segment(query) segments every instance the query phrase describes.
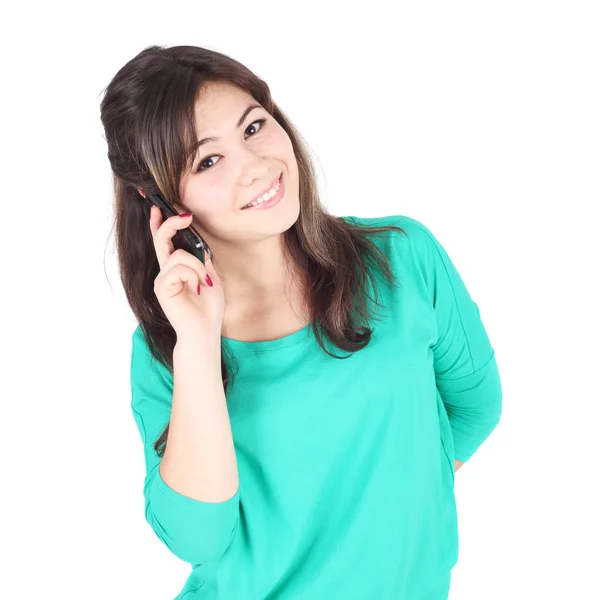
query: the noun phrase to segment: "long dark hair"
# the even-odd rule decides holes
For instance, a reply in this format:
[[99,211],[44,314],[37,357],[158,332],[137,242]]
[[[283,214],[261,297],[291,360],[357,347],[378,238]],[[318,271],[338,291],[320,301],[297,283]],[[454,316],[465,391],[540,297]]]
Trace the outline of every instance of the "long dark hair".
[[[366,236],[392,230],[407,234],[398,226],[364,227],[328,213],[319,200],[313,164],[303,138],[274,102],[267,84],[242,64],[219,52],[195,46],[162,47],[154,45],[146,48],[122,67],[108,85],[101,103],[101,118],[108,147],[108,158],[113,172],[115,233],[120,276],[128,301],[153,356],[173,374],[172,356],[177,336],[165,315],[154,292],[154,281],[160,270],[149,226],[150,203],[139,194],[138,187],[148,193],[161,193],[168,202],[180,204],[179,185],[181,174],[191,168],[192,146],[196,139],[195,104],[199,92],[209,82],[228,82],[247,92],[266,109],[287,133],[292,143],[299,170],[300,213],[296,223],[283,233],[285,253],[288,259],[303,275],[307,306],[312,317],[312,329],[321,348],[334,358],[348,358],[333,355],[324,345],[323,334],[337,347],[351,353],[362,349],[370,342],[372,331],[368,326],[370,319],[377,318],[365,303],[368,277],[377,296],[376,281],[366,263],[373,263],[394,286],[397,282],[384,253]],[[221,366],[224,391],[234,381],[223,344]],[[169,429],[168,425],[153,446],[159,456],[163,456]],[[358,327],[354,317],[358,317],[366,326]]]

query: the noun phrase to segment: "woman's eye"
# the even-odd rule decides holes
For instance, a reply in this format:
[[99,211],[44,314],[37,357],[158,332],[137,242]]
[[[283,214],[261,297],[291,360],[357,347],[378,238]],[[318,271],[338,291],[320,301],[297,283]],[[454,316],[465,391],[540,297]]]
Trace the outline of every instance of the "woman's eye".
[[[212,155],[204,159],[200,162],[198,166],[197,171],[198,172],[206,170],[206,168],[203,168],[203,166],[207,161],[211,160],[215,157],[218,157],[218,155]],[[209,168],[211,167],[206,167]]]
[[253,123],[250,124],[246,131],[256,123],[258,123],[262,126],[258,129],[260,130],[261,129],[263,124],[265,123],[266,119],[264,118],[253,122]]
[[[198,165],[197,172],[204,171],[212,165],[203,168],[203,165],[208,161],[220,155],[210,155],[201,161]],[[265,118],[255,121],[250,124],[246,130],[247,131],[257,123],[260,123],[259,132],[266,120]],[[253,135],[255,134],[250,134]]]

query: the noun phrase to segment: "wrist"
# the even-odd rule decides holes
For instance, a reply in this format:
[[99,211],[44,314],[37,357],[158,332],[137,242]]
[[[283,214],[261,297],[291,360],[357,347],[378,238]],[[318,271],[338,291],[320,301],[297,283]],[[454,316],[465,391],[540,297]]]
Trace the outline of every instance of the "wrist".
[[174,353],[182,349],[186,352],[193,351],[209,351],[217,350],[220,354],[221,346],[221,337],[220,333],[212,332],[208,332],[204,330],[200,332],[186,331],[185,334],[177,335],[176,341],[174,349]]

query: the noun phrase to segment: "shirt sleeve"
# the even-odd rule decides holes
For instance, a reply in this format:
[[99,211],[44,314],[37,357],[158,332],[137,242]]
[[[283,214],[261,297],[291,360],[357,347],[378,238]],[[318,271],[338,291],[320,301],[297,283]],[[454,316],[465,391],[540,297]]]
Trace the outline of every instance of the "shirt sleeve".
[[143,489],[145,504],[145,518],[161,541],[180,559],[193,564],[201,564],[219,560],[229,546],[238,523],[239,511],[239,489],[231,499],[217,503],[199,501],[182,495],[167,485],[160,475],[159,466],[161,460],[153,446],[169,422],[172,402],[173,382],[169,370],[152,356],[139,325],[132,337],[131,372],[132,412],[143,442],[146,471]]
[[425,279],[431,305],[434,311],[437,329],[437,340],[432,346],[436,384],[446,410],[452,431],[456,460],[467,462],[499,423],[502,409],[502,388],[494,351],[482,321],[478,305],[471,297],[463,280],[441,243],[427,227],[418,221],[410,219],[420,230],[420,256],[422,272]]

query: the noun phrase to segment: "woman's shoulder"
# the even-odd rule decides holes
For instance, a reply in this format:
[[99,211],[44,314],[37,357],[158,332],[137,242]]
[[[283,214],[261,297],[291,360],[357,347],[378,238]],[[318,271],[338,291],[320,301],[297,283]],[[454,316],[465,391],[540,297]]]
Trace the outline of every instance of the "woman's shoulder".
[[404,235],[395,235],[396,238],[404,239],[409,243],[415,244],[419,247],[430,244],[435,241],[435,237],[431,230],[421,221],[411,216],[399,214],[386,215],[368,217],[352,216],[341,216],[345,221],[350,222],[362,227],[373,227],[392,226],[399,227],[404,233]]

